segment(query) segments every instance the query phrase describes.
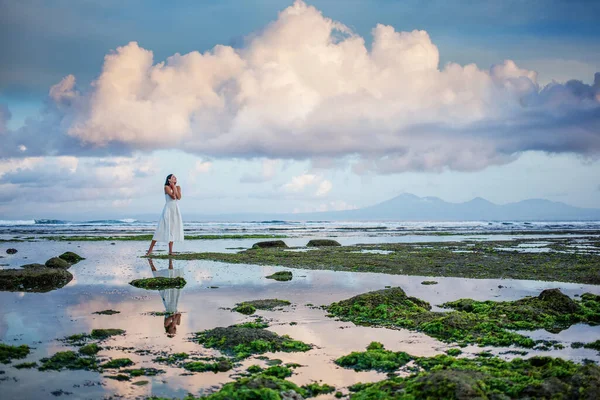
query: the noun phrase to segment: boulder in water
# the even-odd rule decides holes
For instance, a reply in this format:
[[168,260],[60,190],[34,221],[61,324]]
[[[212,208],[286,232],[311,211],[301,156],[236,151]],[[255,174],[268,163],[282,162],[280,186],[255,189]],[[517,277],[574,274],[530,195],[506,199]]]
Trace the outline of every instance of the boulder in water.
[[328,239],[313,239],[308,242],[307,247],[327,247],[336,246],[340,246],[342,245],[338,242],[334,240]]
[[264,241],[255,243],[252,247],[253,249],[264,248],[288,248],[288,247],[284,241],[280,240],[276,240],[272,241]]
[[71,267],[71,264],[63,259],[58,257],[54,257],[46,261],[45,266],[49,268],[67,269]]

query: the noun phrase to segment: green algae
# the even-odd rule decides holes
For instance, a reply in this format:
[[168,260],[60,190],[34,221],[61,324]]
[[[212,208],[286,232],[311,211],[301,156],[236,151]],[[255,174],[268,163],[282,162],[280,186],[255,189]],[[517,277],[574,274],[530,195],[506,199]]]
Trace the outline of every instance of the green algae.
[[42,293],[61,288],[67,284],[73,279],[73,275],[67,270],[59,268],[49,268],[45,266],[37,266],[35,267],[16,269],[0,269],[0,291],[23,292],[33,292]]
[[253,244],[252,249],[261,249],[280,248],[288,248],[287,244],[283,241],[281,240],[276,240],[272,241],[264,241]]
[[280,365],[275,365],[267,368],[262,372],[264,375],[278,377],[276,378],[283,379],[289,377],[293,374],[293,371],[288,367]]
[[59,269],[69,269],[71,266],[71,264],[65,260],[61,258],[57,257],[55,257],[48,259],[45,263],[45,267]]
[[108,309],[110,310],[105,310],[94,312],[93,313],[93,314],[104,315],[112,315],[120,313],[120,311],[115,311],[117,310]]
[[334,392],[336,388],[327,384],[321,384],[314,382],[300,387],[305,391],[306,397],[314,397],[318,396],[322,394],[328,394]]
[[182,365],[187,370],[193,372],[215,372],[213,373],[221,372],[225,372],[230,370],[233,368],[233,364],[230,360],[226,359],[222,359],[219,361],[206,363],[201,361],[189,362]]
[[589,343],[583,345],[584,348],[592,349],[600,351],[600,340],[596,340],[596,341]]
[[195,340],[206,347],[218,349],[225,354],[239,359],[243,359],[255,354],[262,354],[268,352],[304,352],[310,350],[312,346],[299,341],[294,340],[288,336],[280,336],[273,332],[260,328],[251,327],[247,325],[234,325],[227,327],[220,327],[196,333]]
[[79,353],[84,355],[91,356],[92,356],[98,353],[102,348],[95,343],[91,343],[81,347],[79,350]]
[[4,344],[5,343],[0,343],[0,363],[6,364],[10,363],[14,359],[22,359],[28,356],[30,352],[29,346],[25,345],[16,346]]
[[232,309],[232,311],[238,312],[245,315],[250,315],[255,313],[256,309],[255,307],[249,304],[245,303],[241,303]]
[[447,343],[456,343],[460,345],[477,344],[481,346],[507,346],[514,345],[528,348],[559,347],[558,343],[546,341],[535,341],[512,330],[526,330],[545,329],[551,332],[557,332],[577,323],[597,324],[600,317],[595,297],[586,296],[585,302],[573,300],[556,289],[543,290],[538,297],[530,297],[511,302],[498,302],[490,301],[480,302],[469,299],[463,299],[443,304],[443,307],[455,309],[444,313],[430,311],[431,305],[417,298],[407,296],[401,288],[390,288],[360,295],[330,305],[326,308],[330,315],[345,321],[351,321],[358,325],[374,326],[382,326],[390,328],[402,328],[419,331]]
[[308,242],[306,246],[309,247],[327,247],[336,246],[340,246],[342,245],[338,242],[334,240],[328,239],[313,239]]
[[179,353],[170,354],[166,356],[160,356],[153,359],[154,362],[167,364],[168,365],[176,364],[188,358],[190,356],[186,353],[183,352]]
[[[235,253],[193,253],[177,254],[171,258],[185,260],[210,260],[231,263],[278,266],[289,268],[318,269],[439,277],[461,277],[483,279],[521,279],[600,284],[600,255],[556,252],[543,253],[510,252],[496,249],[505,246],[516,246],[533,240],[512,241],[421,243],[397,243],[315,248],[308,252],[289,252],[279,248],[251,249]],[[366,253],[362,250],[380,250],[392,252],[388,254]]]
[[77,254],[69,251],[64,253],[59,256],[58,257],[73,265],[85,259]]
[[261,300],[256,300],[248,301],[241,303],[237,304],[232,310],[246,315],[251,315],[255,313],[257,309],[264,310],[273,310],[278,307],[287,306],[291,304],[289,301],[276,299],[263,299]]
[[137,381],[132,383],[132,385],[139,386],[144,386],[150,383],[150,382],[146,380],[141,380],[143,381]]
[[155,376],[160,374],[164,374],[165,372],[164,370],[153,368],[140,368],[136,369],[124,369],[120,371],[121,373],[126,374],[127,374],[132,377],[147,376]]
[[105,363],[101,365],[101,368],[111,369],[116,368],[120,368],[130,366],[134,364],[134,362],[128,358],[117,358]]
[[113,336],[121,335],[125,335],[125,330],[119,329],[114,329],[110,328],[112,329],[93,329],[90,335],[90,338],[98,340],[103,340]]
[[247,377],[243,377],[233,382],[225,384],[219,391],[203,398],[209,400],[254,399],[269,400],[278,400],[283,398],[282,393],[293,397],[296,393],[307,398],[305,391],[292,382],[272,376],[270,376],[260,373]]
[[40,371],[55,370],[59,371],[63,369],[76,370],[97,370],[98,366],[96,358],[92,357],[83,357],[72,351],[62,351],[56,353],[49,358],[44,358],[39,361],[43,364],[38,368]]
[[272,279],[278,281],[288,281],[292,280],[293,276],[292,272],[290,271],[280,271],[268,276],[265,277],[268,279]]
[[288,306],[292,303],[286,300],[274,299],[263,299],[259,300],[246,301],[242,304],[248,304],[260,310],[272,310],[279,307]]
[[[130,235],[126,236],[49,236],[43,237],[40,239],[51,241],[67,241],[71,242],[88,241],[92,242],[103,241],[151,241],[153,235]],[[239,235],[235,234],[228,235],[186,235],[184,240],[218,240],[241,239],[278,239],[285,238],[288,236],[282,235],[258,234]]]
[[448,349],[446,352],[447,355],[455,357],[463,353],[462,350],[458,349]]
[[183,288],[187,283],[184,278],[180,277],[172,278],[160,277],[151,278],[137,279],[130,282],[129,284],[135,287],[150,290],[157,290],[173,288]]
[[335,363],[340,366],[353,369],[357,371],[375,370],[382,372],[391,372],[405,365],[412,360],[411,356],[404,352],[394,352],[385,350],[382,344],[377,342],[372,342],[367,348],[367,352],[354,352],[348,355],[336,359]]
[[37,368],[37,366],[38,366],[36,362],[25,362],[27,363],[23,363],[15,365],[14,366],[15,368],[20,369],[26,369]]
[[459,399],[482,398],[498,399],[519,398],[597,398],[600,393],[600,367],[594,364],[580,365],[570,361],[547,357],[535,357],[525,360],[518,358],[511,361],[505,361],[496,357],[477,357],[473,359],[462,358],[458,359],[447,355],[440,355],[435,357],[411,357],[419,371],[405,377],[393,376],[381,382],[354,385],[350,387],[353,399],[431,399],[438,398]]

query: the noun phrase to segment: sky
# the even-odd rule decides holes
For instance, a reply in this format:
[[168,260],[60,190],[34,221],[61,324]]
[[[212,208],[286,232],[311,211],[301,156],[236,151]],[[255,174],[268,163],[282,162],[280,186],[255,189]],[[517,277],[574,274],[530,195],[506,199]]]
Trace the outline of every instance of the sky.
[[249,212],[300,212],[342,210],[369,206],[403,193],[438,197],[454,203],[482,197],[499,204],[540,197],[581,207],[600,207],[600,31],[597,27],[600,5],[597,1],[519,0],[498,1],[289,0],[225,1],[89,0],[0,0],[0,219],[33,218],[112,218],[159,213],[164,201],[162,186],[167,173],[175,173],[183,190],[182,210],[189,215]]

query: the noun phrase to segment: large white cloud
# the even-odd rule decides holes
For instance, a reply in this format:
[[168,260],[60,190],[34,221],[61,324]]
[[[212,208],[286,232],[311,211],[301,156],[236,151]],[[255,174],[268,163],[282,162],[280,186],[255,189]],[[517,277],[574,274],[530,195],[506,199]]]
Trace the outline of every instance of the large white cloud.
[[240,49],[219,45],[205,53],[176,54],[163,62],[155,62],[152,52],[133,42],[106,56],[100,77],[89,87],[77,89],[74,76],[69,76],[50,89],[50,105],[43,120],[12,134],[10,145],[0,156],[16,156],[18,145],[25,145],[29,152],[79,153],[89,151],[93,153],[172,148],[215,157],[255,157],[304,159],[349,158],[357,160],[354,171],[395,172],[413,170],[475,170],[512,161],[523,151],[572,152],[594,157],[600,154],[600,74],[596,75],[594,85],[587,85],[577,81],[540,87],[535,72],[522,69],[509,59],[484,71],[474,65],[447,64],[440,69],[438,49],[425,31],[398,32],[391,26],[378,25],[374,28],[372,46],[344,25],[325,17],[315,8],[297,1],[279,14],[278,19],[250,39],[247,46]]

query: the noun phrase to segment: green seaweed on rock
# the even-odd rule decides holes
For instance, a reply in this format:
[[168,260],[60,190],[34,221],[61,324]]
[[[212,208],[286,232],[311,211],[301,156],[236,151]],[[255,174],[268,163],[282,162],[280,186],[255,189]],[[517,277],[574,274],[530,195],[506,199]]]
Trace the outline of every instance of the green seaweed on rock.
[[597,299],[585,296],[585,301],[574,301],[556,289],[543,290],[539,296],[526,298],[511,302],[477,301],[466,299],[445,303],[443,307],[455,309],[449,312],[432,312],[429,304],[419,299],[407,296],[401,288],[391,288],[363,294],[330,305],[326,308],[330,315],[360,325],[410,329],[422,332],[444,342],[462,345],[472,344],[496,346],[506,346],[515,345],[530,348],[541,345],[558,347],[558,343],[536,341],[513,331],[517,329],[524,330],[545,329],[551,332],[556,332],[578,323],[597,324],[600,319]]
[[183,288],[187,283],[184,278],[180,277],[173,278],[161,277],[157,277],[153,278],[148,278],[132,280],[129,284],[135,287],[150,290],[158,290],[174,288]]
[[304,352],[310,350],[313,346],[292,339],[288,336],[280,336],[273,332],[260,328],[253,327],[246,325],[234,325],[227,327],[220,327],[196,333],[195,338],[197,342],[208,348],[215,348],[228,355],[233,356],[238,359],[246,358],[253,354],[260,354],[279,351],[288,352]]
[[26,357],[30,352],[29,346],[25,345],[16,346],[4,344],[5,343],[0,343],[0,363],[6,364],[11,362],[14,359],[22,359]]
[[63,369],[78,370],[97,370],[98,368],[97,359],[93,357],[83,357],[72,351],[61,351],[48,358],[41,359],[42,365],[38,368],[40,371],[55,370],[59,371]]
[[268,276],[265,277],[268,279],[272,279],[278,281],[288,281],[292,280],[293,276],[292,272],[290,271],[280,271]]
[[372,342],[367,348],[367,352],[354,352],[348,355],[339,358],[335,360],[336,364],[343,367],[351,368],[357,371],[375,370],[382,372],[391,372],[405,365],[412,360],[411,356],[404,352],[393,352],[384,349],[382,344],[377,342]]
[[351,398],[356,400],[377,399],[457,399],[485,398],[494,399],[569,398],[586,399],[597,398],[600,394],[600,367],[593,364],[581,365],[557,358],[543,357],[535,357],[525,360],[518,358],[511,361],[505,361],[496,357],[478,357],[474,359],[456,358],[446,355],[439,355],[435,357],[412,357],[419,371],[405,377],[393,376],[380,382],[354,385],[349,388],[353,393]]

